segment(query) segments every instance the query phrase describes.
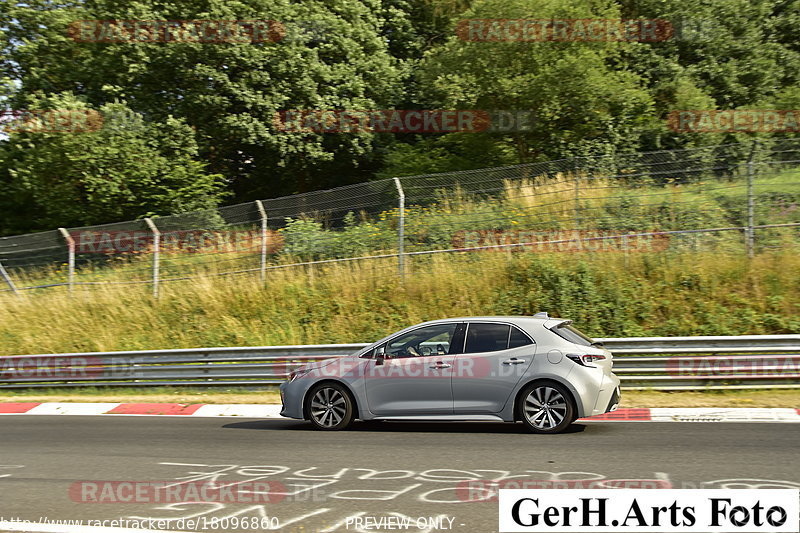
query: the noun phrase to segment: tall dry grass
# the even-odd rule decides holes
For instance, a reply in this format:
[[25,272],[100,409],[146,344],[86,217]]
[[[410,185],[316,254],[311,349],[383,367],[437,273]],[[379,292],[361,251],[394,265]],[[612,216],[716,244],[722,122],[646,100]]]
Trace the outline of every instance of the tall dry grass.
[[159,300],[154,300],[147,285],[91,287],[69,295],[64,291],[25,292],[21,298],[5,293],[0,298],[0,355],[199,347],[364,342],[426,319],[469,315],[526,314],[547,309],[551,314],[569,316],[595,336],[644,335],[782,333],[800,331],[800,256],[794,250],[763,253],[751,261],[739,254],[682,253],[479,253],[410,258],[405,283],[398,281],[396,260],[388,259],[271,270],[265,283],[252,276],[199,278],[191,281],[164,283]]

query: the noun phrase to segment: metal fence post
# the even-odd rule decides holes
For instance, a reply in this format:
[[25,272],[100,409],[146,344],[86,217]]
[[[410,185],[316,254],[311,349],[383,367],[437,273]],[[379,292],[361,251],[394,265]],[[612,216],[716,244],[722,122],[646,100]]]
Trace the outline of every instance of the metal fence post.
[[153,297],[158,299],[159,293],[159,280],[160,258],[160,243],[161,233],[150,218],[146,218],[144,219],[153,235],[153,282],[152,280],[153,288]]
[[404,262],[404,225],[405,195],[399,178],[394,178],[394,182],[399,196],[398,205],[399,210],[398,233],[398,269],[401,282],[404,282],[405,273]]
[[754,139],[747,164],[747,221],[746,242],[747,254],[749,258],[753,258],[755,241],[754,230],[754,193],[753,189],[754,185],[754,160],[758,144],[758,140]]
[[0,275],[5,281],[13,292],[18,296],[20,295],[15,285],[8,274],[1,262],[0,263]]
[[621,246],[623,250],[623,256],[624,266],[627,270],[629,266],[629,250],[628,235],[624,234],[622,237],[622,241]]
[[61,227],[58,230],[66,241],[68,249],[68,274],[67,278],[68,288],[70,294],[73,290],[75,266],[75,242],[73,238],[65,228]]
[[579,251],[582,247],[580,235],[581,214],[580,211],[580,178],[578,172],[578,162],[576,157],[572,162],[574,183],[574,221],[575,239],[576,237],[575,246]]
[[262,201],[256,199],[255,203],[259,212],[261,227],[261,240],[260,263],[260,278],[262,282],[266,280],[267,250],[268,244],[268,218],[264,207]]

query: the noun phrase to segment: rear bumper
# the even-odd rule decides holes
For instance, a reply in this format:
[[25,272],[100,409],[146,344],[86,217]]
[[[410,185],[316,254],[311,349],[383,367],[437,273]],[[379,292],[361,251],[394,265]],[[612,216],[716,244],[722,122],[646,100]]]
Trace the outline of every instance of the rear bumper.
[[617,386],[609,402],[605,412],[610,412],[615,411],[618,407],[620,402],[621,396],[620,390],[619,386]]
[[618,407],[621,398],[620,383],[620,379],[612,373],[604,376],[602,382],[593,410],[588,416],[600,415],[614,410]]

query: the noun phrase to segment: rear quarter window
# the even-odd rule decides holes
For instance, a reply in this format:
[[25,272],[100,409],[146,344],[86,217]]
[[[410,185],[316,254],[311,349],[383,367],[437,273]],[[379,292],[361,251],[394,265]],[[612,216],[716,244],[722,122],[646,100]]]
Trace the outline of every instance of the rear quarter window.
[[512,326],[509,339],[509,348],[515,348],[528,345],[533,344],[529,337],[517,328]]
[[569,342],[583,346],[592,346],[594,341],[592,339],[570,324],[563,323],[550,330],[552,331]]

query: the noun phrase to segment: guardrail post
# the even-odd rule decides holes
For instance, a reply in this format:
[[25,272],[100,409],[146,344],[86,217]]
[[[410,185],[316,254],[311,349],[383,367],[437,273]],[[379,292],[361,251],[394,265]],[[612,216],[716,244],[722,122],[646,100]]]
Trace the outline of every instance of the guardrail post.
[[753,189],[754,183],[754,160],[758,144],[758,140],[754,139],[752,147],[747,164],[747,219],[746,242],[747,254],[749,258],[754,258],[754,253],[755,238],[754,231],[754,193]]
[[260,278],[263,283],[266,279],[267,251],[268,245],[268,218],[264,207],[262,201],[256,199],[255,203],[259,212],[261,227],[260,273]]
[[1,262],[0,263],[0,275],[5,281],[13,292],[18,296],[20,296],[19,292]]
[[68,249],[68,274],[67,278],[68,288],[70,294],[73,290],[75,266],[75,242],[73,238],[65,228],[61,227],[58,230],[66,241]]
[[398,270],[401,283],[403,283],[405,278],[404,257],[404,225],[405,195],[399,178],[394,178],[394,182],[399,196],[398,205],[399,210],[398,229]]
[[158,298],[159,294],[160,244],[161,233],[150,218],[145,218],[144,220],[153,234],[153,276],[152,280],[153,290],[153,297]]

